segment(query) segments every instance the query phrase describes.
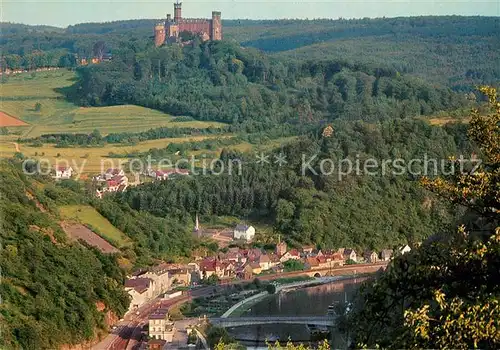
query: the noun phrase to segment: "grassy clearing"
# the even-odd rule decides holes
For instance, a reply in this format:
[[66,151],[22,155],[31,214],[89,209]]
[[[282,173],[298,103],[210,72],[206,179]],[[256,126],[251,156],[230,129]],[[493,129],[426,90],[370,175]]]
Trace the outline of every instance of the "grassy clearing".
[[81,223],[87,226],[107,240],[114,243],[119,247],[122,247],[131,244],[129,238],[122,232],[115,227],[105,218],[96,211],[93,207],[84,205],[72,205],[68,206],[63,206],[59,208],[62,217],[67,220],[73,220]]
[[[159,127],[177,127],[206,128],[212,126],[222,126],[222,123],[197,121],[175,122],[176,118],[162,112],[138,106],[131,105],[83,108],[66,101],[63,95],[57,92],[57,88],[67,87],[73,84],[76,78],[75,73],[70,71],[61,69],[56,71],[44,72],[39,72],[33,75],[29,74],[22,74],[12,77],[5,83],[0,85],[0,110],[29,123],[30,127],[12,127],[12,131],[20,131],[23,137],[34,137],[49,133],[89,133],[97,128],[103,134],[114,132],[137,132]],[[39,110],[34,107],[38,102],[41,106]]]
[[[295,140],[299,137],[296,136],[292,136],[288,137],[284,137],[272,140],[270,140],[262,144],[257,145],[246,142],[242,142],[238,144],[230,146],[226,148],[240,152],[245,153],[253,151],[263,151],[261,152],[270,151],[282,147]],[[219,152],[223,149],[220,149],[219,151]]]
[[443,126],[447,124],[454,123],[469,123],[470,119],[471,118],[455,118],[447,117],[449,118],[443,117],[439,117],[441,118],[434,118],[424,119],[426,120],[432,125],[439,126]]

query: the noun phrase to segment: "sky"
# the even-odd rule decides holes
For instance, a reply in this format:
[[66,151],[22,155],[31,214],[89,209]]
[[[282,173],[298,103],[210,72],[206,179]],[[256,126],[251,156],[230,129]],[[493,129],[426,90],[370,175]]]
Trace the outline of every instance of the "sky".
[[[383,1],[367,0],[294,0],[249,0],[184,0],[183,5],[183,17],[203,18],[210,17],[212,10],[222,11],[222,18],[234,19],[323,18],[340,18],[385,17],[431,15],[467,15],[500,16],[500,0],[463,0],[459,1],[443,0],[421,0],[417,1],[407,0],[387,0]],[[149,18],[147,19],[164,18],[167,12],[173,13],[173,0],[161,1],[155,0],[12,0],[2,0],[1,11],[1,20],[5,22],[23,23],[32,25],[40,24],[64,27],[73,24],[87,22],[102,22],[119,20]]]

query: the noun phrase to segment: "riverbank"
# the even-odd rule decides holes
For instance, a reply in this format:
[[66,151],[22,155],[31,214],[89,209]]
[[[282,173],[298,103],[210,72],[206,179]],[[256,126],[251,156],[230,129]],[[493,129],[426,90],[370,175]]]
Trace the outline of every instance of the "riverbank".
[[[374,278],[374,274],[366,275],[346,276],[334,279],[322,284],[312,283],[305,286],[288,289],[284,288],[280,293],[270,294],[258,301],[247,304],[236,310],[227,321],[221,321],[223,325],[238,324],[238,318],[242,317],[248,321],[254,318],[263,320],[263,323],[248,323],[243,327],[230,327],[226,328],[231,337],[249,349],[266,349],[266,340],[280,340],[281,342],[290,340],[295,343],[302,343],[307,345],[316,346],[319,339],[319,334],[311,334],[311,329],[305,324],[282,324],[278,322],[266,322],[270,317],[278,319],[282,317],[292,319],[303,317],[315,317],[324,318],[328,313],[329,306],[333,304],[340,305],[353,300],[361,284],[370,279]],[[345,348],[341,336],[336,330],[332,329],[331,333],[333,341],[332,348]]]
[[260,293],[252,296],[241,301],[229,308],[225,313],[221,315],[221,318],[234,317],[239,317],[253,305],[259,302],[268,296],[282,292],[302,288],[312,287],[325,284],[338,282],[338,281],[358,278],[361,276],[357,275],[355,276],[337,276],[317,278],[311,280],[281,284],[276,286],[275,293],[270,294],[266,291]]

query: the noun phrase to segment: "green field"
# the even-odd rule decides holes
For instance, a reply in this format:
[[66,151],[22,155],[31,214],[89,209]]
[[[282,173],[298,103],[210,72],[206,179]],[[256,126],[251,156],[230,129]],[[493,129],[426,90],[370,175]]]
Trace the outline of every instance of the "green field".
[[[0,110],[31,124],[28,126],[12,128],[17,131],[21,131],[23,137],[34,137],[49,133],[90,133],[96,128],[103,134],[114,132],[137,132],[159,127],[181,127],[204,128],[224,125],[220,123],[196,121],[176,122],[176,118],[165,113],[147,108],[131,105],[127,105],[104,107],[79,107],[67,101],[56,89],[72,85],[76,79],[75,72],[61,69],[56,71],[40,72],[32,74],[24,73],[9,78],[7,82],[0,85]],[[42,107],[37,111],[35,106],[38,102]]]
[[[153,148],[163,148],[167,147],[169,143],[177,143],[199,141],[206,139],[225,137],[231,137],[231,134],[215,134],[213,135],[205,135],[163,139],[152,140],[144,141],[134,145],[109,144],[104,147],[77,147],[59,148],[52,144],[45,144],[39,147],[31,147],[27,144],[23,143],[17,145],[17,149],[26,157],[31,158],[42,158],[46,159],[53,165],[60,161],[66,160],[71,162],[71,166],[80,174],[98,174],[103,168],[106,169],[110,167],[119,167],[119,163],[125,163],[130,160],[127,158],[109,158],[109,153],[122,154],[140,152],[146,152]],[[15,143],[17,138],[13,135],[7,135],[5,136],[0,136],[0,157],[7,158],[14,156],[16,150]]]
[[105,218],[96,211],[93,207],[84,205],[70,205],[68,206],[63,206],[59,208],[61,216],[63,219],[76,221],[82,224],[86,225],[98,234],[109,241],[115,243],[119,247],[127,246],[130,242],[129,238],[122,232],[116,228]]

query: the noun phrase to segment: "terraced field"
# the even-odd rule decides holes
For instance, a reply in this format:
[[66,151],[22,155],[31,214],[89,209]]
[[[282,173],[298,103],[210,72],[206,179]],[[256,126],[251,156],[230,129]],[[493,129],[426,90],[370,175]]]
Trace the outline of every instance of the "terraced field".
[[130,244],[130,239],[122,232],[115,227],[105,218],[96,211],[93,207],[84,205],[71,205],[67,206],[63,206],[59,208],[62,219],[73,221],[87,226],[93,231],[109,242],[112,242],[115,247],[122,247]]
[[55,71],[39,72],[32,74],[26,73],[11,77],[4,83],[0,85],[0,110],[31,125],[28,126],[16,127],[11,129],[21,132],[22,137],[34,137],[48,133],[89,133],[97,128],[103,134],[114,132],[136,132],[159,127],[183,127],[204,128],[223,125],[221,123],[213,122],[191,121],[177,122],[175,117],[152,109],[131,105],[83,108],[68,102],[58,90],[73,84],[76,77],[74,72],[60,69]]

